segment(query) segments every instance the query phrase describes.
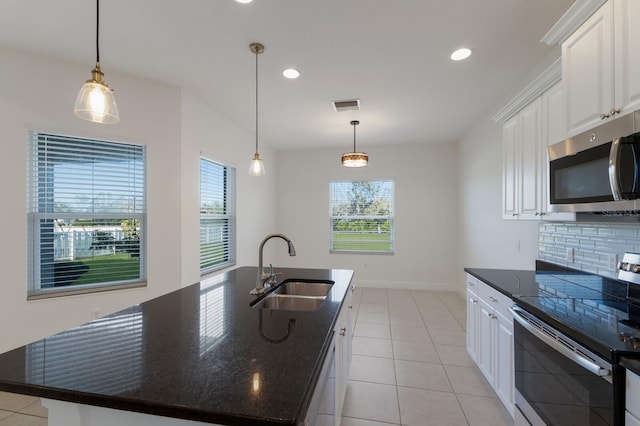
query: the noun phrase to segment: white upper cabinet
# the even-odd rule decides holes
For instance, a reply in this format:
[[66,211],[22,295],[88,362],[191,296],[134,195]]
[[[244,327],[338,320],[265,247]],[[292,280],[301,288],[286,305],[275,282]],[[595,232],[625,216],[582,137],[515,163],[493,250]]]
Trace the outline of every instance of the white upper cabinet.
[[516,115],[503,125],[503,219],[516,219],[518,215],[518,195],[517,191],[518,185],[518,178],[517,174],[519,170],[518,157],[519,150],[517,145],[518,143],[518,116]]
[[615,80],[615,100],[621,108],[622,113],[640,108],[640,26],[637,22],[640,18],[640,0],[614,0],[614,36]]
[[568,221],[575,220],[575,213],[551,213],[548,208],[548,162],[547,147],[566,138],[565,106],[561,83],[556,83],[521,109],[503,125],[503,219],[538,220],[557,220]]
[[567,137],[567,126],[565,100],[562,81],[547,90],[542,96],[542,147],[540,151],[542,170],[541,176],[542,200],[544,220],[551,221],[575,221],[576,218],[575,213],[566,213],[551,212],[548,204],[549,200],[549,174],[548,147],[563,140]]
[[609,0],[578,28],[562,45],[562,76],[565,87],[567,129],[570,136],[597,126],[600,122],[634,110],[640,105],[640,30],[637,25],[640,15],[640,2],[636,0]]
[[544,169],[541,152],[544,148],[542,144],[542,100],[538,98],[525,107],[518,115],[518,120],[520,147],[520,159],[519,206],[519,214],[521,219],[536,219],[543,214],[542,196],[544,180],[542,176]]

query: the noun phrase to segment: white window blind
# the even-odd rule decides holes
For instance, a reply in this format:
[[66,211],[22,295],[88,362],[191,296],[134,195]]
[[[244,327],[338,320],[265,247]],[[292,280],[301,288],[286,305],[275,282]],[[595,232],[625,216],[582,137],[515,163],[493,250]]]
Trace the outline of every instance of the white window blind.
[[201,157],[200,162],[200,267],[201,273],[205,273],[220,269],[235,264],[235,169]]
[[144,280],[146,201],[145,174],[145,147],[138,145],[31,132],[29,147],[28,203],[29,241],[29,285],[30,295],[57,293],[61,291],[90,291],[96,287],[126,285]]
[[394,252],[393,207],[393,180],[356,180],[354,181],[332,181],[330,185],[330,252],[384,253],[389,254]]

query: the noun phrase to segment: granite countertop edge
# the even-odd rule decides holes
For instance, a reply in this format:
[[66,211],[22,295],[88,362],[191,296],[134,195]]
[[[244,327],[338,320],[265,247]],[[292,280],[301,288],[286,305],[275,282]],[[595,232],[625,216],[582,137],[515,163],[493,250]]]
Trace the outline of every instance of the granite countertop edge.
[[[299,338],[300,344],[313,338],[314,344],[300,348],[307,351],[304,372],[304,391],[300,393],[298,399],[290,404],[282,416],[251,412],[240,412],[214,408],[183,405],[169,401],[144,399],[137,396],[119,395],[109,395],[80,390],[68,389],[31,383],[26,381],[13,380],[0,367],[0,390],[68,402],[203,422],[231,425],[278,425],[297,424],[302,422],[306,413],[326,355],[337,318],[353,279],[353,271],[346,270],[290,268],[277,268],[276,271],[283,272],[280,282],[292,279],[311,280],[331,280],[336,282],[319,311],[298,313],[289,311],[291,317],[297,318],[298,328],[309,331],[310,323],[319,331],[310,337]],[[202,283],[197,283],[142,303],[138,305],[143,307],[157,304],[159,299],[173,297],[179,300],[182,293],[202,291],[197,288]],[[10,362],[25,356],[27,345],[0,355],[0,363],[6,360]],[[224,285],[241,285],[232,281],[236,271],[243,271],[246,276],[249,269],[255,278],[256,267],[243,267],[221,274],[226,276],[229,283]],[[243,284],[243,288],[230,290],[242,295],[243,300],[249,300],[244,295],[256,281],[252,279],[251,285]],[[267,351],[278,345],[261,344],[259,338],[250,343],[253,348],[265,347]],[[275,387],[279,391],[287,380],[282,379],[283,384]],[[12,358],[10,354],[18,352]],[[310,350],[317,351],[310,355]]]

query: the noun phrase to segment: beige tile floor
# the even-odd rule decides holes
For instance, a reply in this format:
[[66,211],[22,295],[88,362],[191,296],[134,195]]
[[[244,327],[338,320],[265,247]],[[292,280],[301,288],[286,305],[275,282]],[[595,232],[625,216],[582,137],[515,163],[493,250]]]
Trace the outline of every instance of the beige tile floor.
[[[354,323],[353,356],[342,420],[343,426],[426,425],[514,425],[512,420],[482,375],[467,355],[465,345],[466,308],[464,299],[457,293],[363,288],[357,288],[354,294]],[[47,426],[47,414],[37,398],[0,392],[0,426]]]
[[343,426],[421,425],[513,425],[513,421],[492,389],[466,352],[466,306],[464,298],[453,292],[418,291],[364,288],[357,288],[354,294],[354,322],[353,355],[342,421]]

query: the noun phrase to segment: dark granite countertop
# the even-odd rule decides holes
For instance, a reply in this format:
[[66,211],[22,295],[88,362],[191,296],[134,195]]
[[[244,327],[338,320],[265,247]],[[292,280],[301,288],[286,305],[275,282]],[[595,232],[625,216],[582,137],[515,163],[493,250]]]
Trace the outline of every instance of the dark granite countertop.
[[620,333],[639,334],[636,330],[622,323],[631,317],[634,308],[626,300],[626,285],[616,280],[543,262],[536,261],[536,270],[514,270],[465,268],[465,271],[493,288],[509,297],[517,304],[604,358],[616,362],[622,357],[635,358],[640,356],[640,351],[629,342],[621,339]]
[[332,280],[335,284],[320,308],[312,312],[279,311],[249,306],[257,298],[249,293],[256,283],[257,267],[242,267],[14,350],[0,355],[0,390],[59,400],[206,422],[234,425],[295,424],[303,419],[329,345],[334,323],[352,279],[353,270],[337,270],[277,268],[280,282],[291,279]]
[[536,282],[536,271],[530,270],[485,269],[483,268],[464,268],[464,271],[485,283],[510,298],[516,295],[538,295],[538,285]]

